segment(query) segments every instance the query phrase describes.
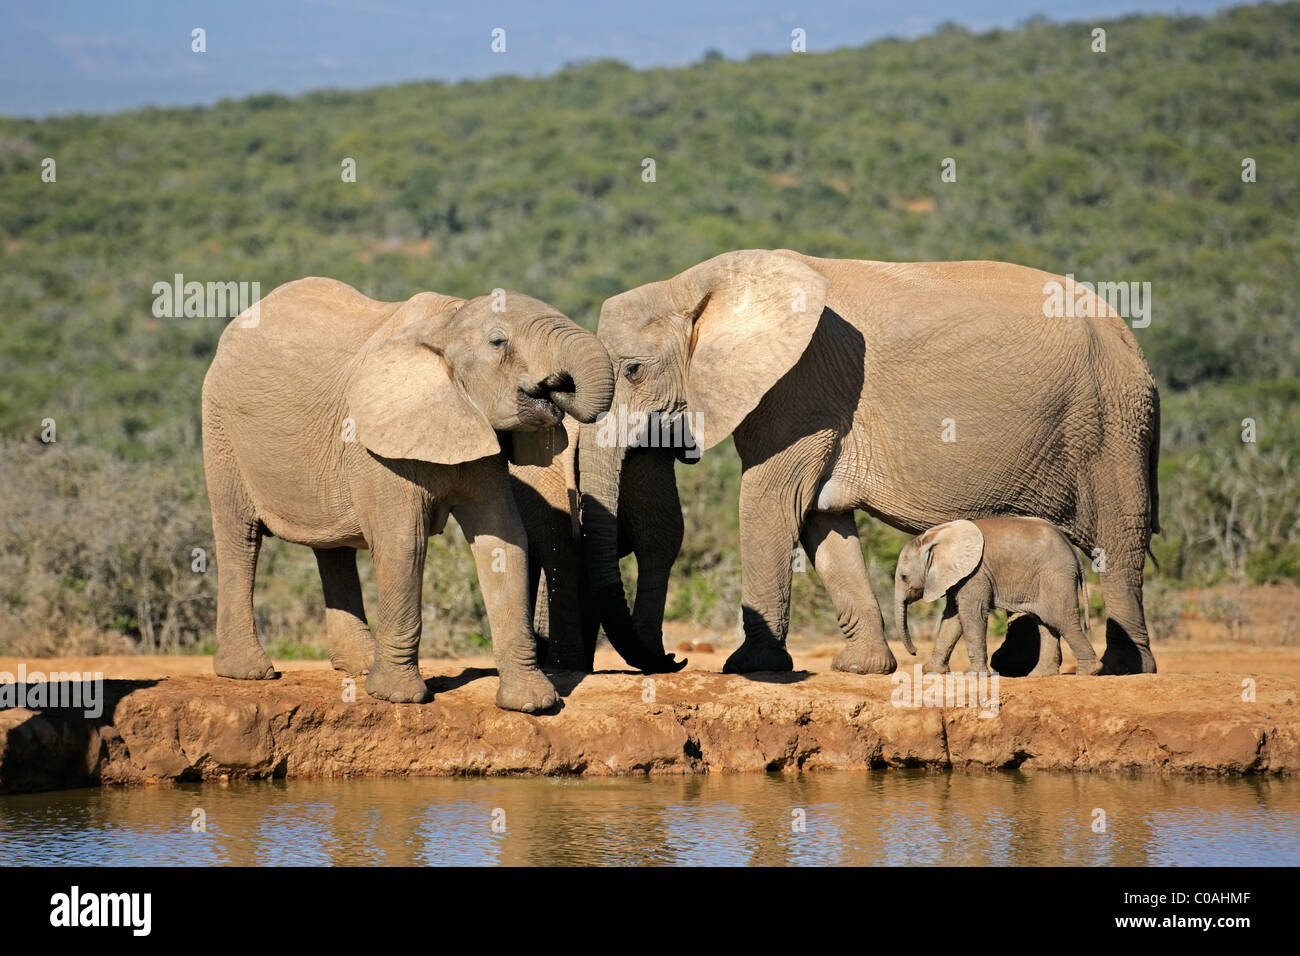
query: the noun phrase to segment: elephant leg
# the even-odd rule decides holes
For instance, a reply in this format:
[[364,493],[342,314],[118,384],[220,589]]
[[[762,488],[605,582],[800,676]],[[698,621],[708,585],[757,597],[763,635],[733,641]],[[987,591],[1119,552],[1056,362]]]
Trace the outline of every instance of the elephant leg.
[[1149,533],[1131,528],[1119,532],[1103,527],[1099,533],[1098,543],[1106,558],[1106,569],[1098,573],[1105,602],[1106,622],[1106,647],[1101,660],[1104,674],[1156,673],[1156,663],[1152,653],[1143,608],[1143,568]]
[[362,592],[357,570],[355,548],[314,548],[314,552],[321,580],[326,608],[326,635],[332,667],[352,676],[366,675],[374,661],[374,640],[367,625]]
[[[1040,621],[1037,625],[1039,637],[1039,645],[1037,663],[1026,676],[1033,677],[1054,676],[1060,674],[1060,666],[1062,659],[1058,634],[1046,625]],[[995,669],[997,664],[994,660]]]
[[427,545],[427,532],[422,524],[413,518],[414,533],[391,531],[372,538],[372,557],[378,589],[379,605],[373,663],[366,681],[366,690],[371,696],[397,703],[422,703],[429,699],[429,690],[418,669],[418,655],[422,624],[421,592]]
[[545,664],[550,661],[553,649],[550,639],[551,623],[549,586],[546,574],[541,564],[540,556],[530,552],[529,559],[529,589],[530,605],[533,609],[532,624],[539,664]]
[[570,670],[590,670],[590,666],[583,668],[584,656],[580,623],[581,612],[578,585],[578,560],[568,503],[568,493],[561,476],[553,469],[546,471],[530,468],[513,473],[510,480],[516,504],[528,544],[530,605],[533,609],[532,624],[539,663]]
[[497,704],[503,709],[533,713],[549,709],[559,703],[559,696],[551,682],[538,666],[528,601],[527,541],[523,524],[503,471],[497,483],[489,475],[479,482],[472,499],[455,505],[451,510],[470,543],[492,635],[493,650],[499,673]]
[[[535,545],[533,539],[533,526],[526,522],[524,526],[530,548],[539,567],[534,617],[539,649],[544,645],[547,653],[539,659],[546,664],[564,670],[587,672],[592,670],[591,656],[587,652],[583,629],[583,597],[579,545],[574,537],[568,513],[552,510],[546,515],[549,519],[539,531],[541,536]],[[594,654],[594,636],[591,648]]]
[[944,609],[934,647],[930,660],[923,665],[923,671],[927,673],[946,673],[950,670],[949,661],[956,644],[963,634],[962,627],[955,602],[949,598]]
[[975,606],[976,602],[963,601],[958,611],[962,634],[965,638],[971,670],[979,673],[990,672],[987,651],[987,639],[988,607],[986,603]]
[[[1099,674],[1102,666],[1093,647],[1081,627],[1077,604],[1072,600],[1069,605],[1061,609],[1057,620],[1052,621],[1052,629],[1065,639],[1077,659],[1077,675],[1088,676]],[[1060,660],[1059,641],[1055,641],[1057,660]],[[1071,597],[1075,594],[1072,588]]]
[[793,550],[799,536],[801,514],[795,503],[801,491],[811,500],[813,488],[801,489],[781,482],[782,476],[789,478],[789,469],[778,467],[783,463],[778,456],[742,472],[740,496],[740,528],[742,563],[742,612],[743,644],[724,662],[724,673],[742,673],[793,670],[793,662],[785,646],[788,631]]
[[536,603],[535,626],[540,615],[547,638],[547,655],[543,660],[550,666],[565,670],[591,672],[592,662],[586,651],[586,644],[582,628],[583,620],[578,561],[573,540],[566,537],[557,543],[557,547],[549,552],[546,564],[542,570]]
[[600,619],[581,550],[579,545],[578,558],[578,581],[577,590],[579,598],[579,627],[582,651],[580,671],[590,673],[594,671],[594,655],[600,632]]
[[801,540],[834,605],[841,630],[847,641],[846,647],[835,657],[831,667],[836,670],[864,674],[886,674],[895,671],[897,663],[886,641],[881,613],[868,576],[852,511],[834,514],[812,511],[805,520]]
[[[1018,615],[1009,619],[1006,634],[1002,643],[992,655],[991,664],[995,671],[1004,676],[1013,677],[1027,676],[1041,659],[1041,640],[1035,617],[1028,615]],[[1059,646],[1053,651],[1059,656]]]
[[237,477],[220,474],[209,457],[208,480],[212,495],[212,511],[218,579],[215,673],[220,676],[238,679],[268,679],[276,676],[273,664],[258,640],[254,616],[253,597],[256,567],[262,539],[262,527]]
[[637,562],[637,587],[632,615],[636,635],[652,661],[665,655],[662,627],[671,570],[681,548],[684,526],[674,471],[675,458],[671,451],[639,451],[628,455],[623,472],[619,502],[620,516]]

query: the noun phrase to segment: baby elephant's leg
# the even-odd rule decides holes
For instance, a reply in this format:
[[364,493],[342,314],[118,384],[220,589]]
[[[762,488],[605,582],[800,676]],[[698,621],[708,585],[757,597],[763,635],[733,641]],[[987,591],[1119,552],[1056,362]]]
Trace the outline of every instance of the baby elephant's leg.
[[933,651],[930,660],[923,665],[923,673],[949,673],[949,660],[957,642],[962,635],[962,626],[956,610],[955,603],[949,598],[945,607],[939,626]]
[[1068,643],[1077,660],[1077,675],[1088,676],[1099,674],[1102,665],[1081,627],[1078,607],[1072,605],[1062,616],[1055,628]]
[[988,606],[970,607],[963,604],[958,613],[962,632],[965,638],[968,656],[970,663],[970,670],[979,673],[995,673],[989,668],[987,647]]
[[1040,639],[1037,665],[1025,676],[1036,677],[1059,675],[1062,657],[1061,656],[1059,637],[1041,621],[1037,625]]

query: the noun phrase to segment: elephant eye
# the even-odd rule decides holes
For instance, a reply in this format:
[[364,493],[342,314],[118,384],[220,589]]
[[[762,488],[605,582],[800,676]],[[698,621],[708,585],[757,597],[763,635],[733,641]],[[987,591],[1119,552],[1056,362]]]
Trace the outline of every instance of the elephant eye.
[[630,381],[634,381],[643,366],[638,362],[631,362],[625,368],[625,376]]
[[496,334],[490,337],[489,342],[491,346],[498,349],[502,348],[506,345],[508,340],[502,335]]

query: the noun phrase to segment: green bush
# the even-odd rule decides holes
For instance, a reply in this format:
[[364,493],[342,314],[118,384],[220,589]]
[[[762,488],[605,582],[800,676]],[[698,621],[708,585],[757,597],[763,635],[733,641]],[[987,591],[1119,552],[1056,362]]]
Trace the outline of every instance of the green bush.
[[[1155,306],[1150,327],[1135,332],[1162,390],[1161,518],[1166,532],[1152,543],[1163,577],[1176,584],[1300,579],[1300,493],[1294,475],[1300,349],[1287,279],[1300,271],[1300,181],[1292,174],[1300,117],[1300,3],[1234,8],[1209,17],[1131,17],[1107,24],[1119,41],[1103,56],[1089,52],[1090,25],[1038,22],[978,35],[957,29],[826,53],[704,61],[688,68],[636,71],[611,60],[574,65],[549,78],[410,84],[367,91],[258,96],[195,108],[0,121],[0,435],[11,440],[2,469],[21,492],[1,501],[5,646],[39,633],[70,647],[92,632],[144,649],[210,646],[212,575],[191,576],[187,546],[208,536],[202,497],[199,389],[224,321],[153,318],[151,286],[182,272],[188,279],[260,281],[263,292],[301,275],[332,275],[380,298],[401,299],[425,288],[469,297],[503,285],[543,298],[591,328],[606,297],[736,247],[792,247],[813,255],[901,260],[1005,259],[1083,278],[1152,282]],[[678,473],[688,531],[669,594],[670,617],[730,627],[740,602],[736,456],[728,443]],[[425,648],[468,649],[487,633],[467,550],[453,532],[431,544]],[[309,551],[269,541],[258,606],[264,637],[319,646],[320,596]],[[860,526],[872,580],[885,600],[901,535],[862,517]],[[812,570],[794,580],[796,627],[834,628],[834,614]],[[58,449],[30,450],[45,417],[59,421]],[[958,182],[939,182],[941,158],[957,159]],[[57,159],[57,183],[41,182],[42,158]],[[357,183],[341,181],[343,158],[357,160]],[[1240,181],[1245,156],[1256,161],[1258,182]],[[1258,423],[1257,442],[1241,441],[1244,418]],[[656,160],[656,182],[642,181],[644,158]],[[89,507],[91,524],[68,517]]]

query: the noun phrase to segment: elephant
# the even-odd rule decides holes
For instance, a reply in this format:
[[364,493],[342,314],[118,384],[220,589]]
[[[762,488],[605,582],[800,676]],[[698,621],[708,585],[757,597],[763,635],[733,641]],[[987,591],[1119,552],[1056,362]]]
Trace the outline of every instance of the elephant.
[[[581,534],[579,424],[568,416],[560,424],[538,432],[512,432],[511,484],[528,540],[533,622],[541,664],[561,669],[591,673],[601,622],[592,604]],[[621,483],[619,555],[636,554],[638,570],[637,624],[628,613],[605,622],[606,635],[625,661],[647,674],[679,671],[687,662],[670,654],[645,652],[637,634],[647,634],[662,648],[662,618],[669,575],[682,541],[683,521],[672,470],[674,456],[645,448],[629,455]]]
[[[368,674],[364,687],[371,696],[395,702],[425,702],[429,693],[416,665],[421,627],[421,589],[427,542],[453,514],[471,544],[488,617],[500,679],[497,702],[502,708],[535,713],[557,704],[557,691],[538,667],[528,611],[527,540],[512,493],[500,433],[552,428],[566,415],[588,422],[607,409],[613,389],[611,364],[599,340],[544,303],[512,291],[466,300],[424,291],[403,302],[379,302],[334,279],[305,278],[278,287],[259,303],[255,317],[238,317],[223,332],[202,389],[204,458],[218,565],[216,674],[230,678],[259,679],[276,676],[255,630],[252,596],[259,546],[264,533],[314,548],[325,598],[326,631],[335,667],[352,675]],[[370,549],[380,598],[374,637],[368,629],[356,567],[356,549]]]
[[[724,672],[789,671],[793,663],[786,649],[793,550],[801,542],[832,597],[846,645],[833,661],[836,670],[888,674],[896,668],[862,554],[853,512],[859,510],[912,535],[948,520],[1019,514],[1050,520],[1078,547],[1104,549],[1108,569],[1101,575],[1107,615],[1106,673],[1155,672],[1141,600],[1145,553],[1158,524],[1159,395],[1132,330],[1103,301],[1084,289],[1072,316],[1046,316],[1047,284],[1065,280],[1027,266],[987,261],[897,263],[817,258],[789,250],[742,250],[719,255],[668,279],[636,287],[604,301],[597,330],[616,368],[612,412],[687,419],[700,448],[709,449],[731,434],[741,462],[740,513],[743,642],[725,662]],[[592,583],[602,619],[618,614],[623,601],[616,546],[621,473],[633,433],[623,442],[606,442],[583,463],[583,529]]]
[[1039,661],[1029,676],[1049,676],[1059,672],[1059,637],[1065,637],[1078,661],[1078,675],[1094,675],[1102,666],[1085,633],[1087,617],[1081,627],[1077,593],[1083,589],[1086,603],[1086,582],[1077,551],[1057,528],[1042,519],[1011,516],[945,522],[910,540],[901,551],[896,568],[894,609],[897,632],[907,650],[916,654],[908,630],[907,607],[914,600],[932,601],[946,595],[946,603],[932,655],[923,670],[933,673],[947,673],[949,659],[958,639],[964,635],[971,667],[977,672],[988,672],[987,623],[989,611],[995,608],[1032,615],[1037,619],[1041,640]]

